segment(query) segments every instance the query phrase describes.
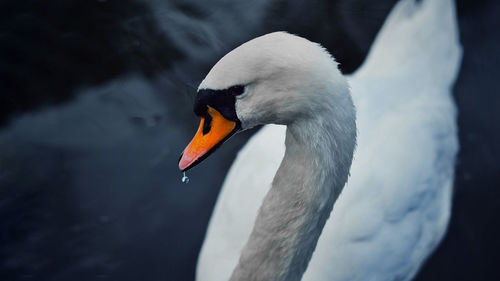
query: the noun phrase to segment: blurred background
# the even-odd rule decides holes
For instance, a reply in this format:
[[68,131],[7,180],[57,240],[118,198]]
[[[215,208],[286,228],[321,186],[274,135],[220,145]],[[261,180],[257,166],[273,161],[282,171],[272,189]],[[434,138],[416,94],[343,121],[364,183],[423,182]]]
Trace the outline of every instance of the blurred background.
[[[226,53],[238,45],[259,35],[278,30],[286,30],[322,44],[336,57],[344,73],[351,73],[361,64],[377,32],[396,0],[338,0],[271,0],[238,1],[222,0],[120,0],[26,1],[1,0],[0,8],[0,280],[193,280],[197,257],[221,183],[238,150],[256,130],[239,133],[201,165],[189,172],[190,184],[182,184],[177,165],[179,154],[194,134],[199,122],[191,110],[197,86],[213,64]],[[461,39],[464,50],[462,67],[453,93],[459,110],[458,122],[461,149],[458,158],[452,216],[447,236],[419,274],[416,280],[500,280],[500,225],[498,217],[500,213],[500,129],[500,99],[498,83],[500,60],[500,2],[493,0],[458,0],[457,5]]]

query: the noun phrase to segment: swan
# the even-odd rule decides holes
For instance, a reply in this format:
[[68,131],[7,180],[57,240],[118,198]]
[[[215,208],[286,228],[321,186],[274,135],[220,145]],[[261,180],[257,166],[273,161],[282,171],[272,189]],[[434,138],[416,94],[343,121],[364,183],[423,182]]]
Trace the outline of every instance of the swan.
[[426,1],[401,0],[393,9],[376,39],[362,67],[350,77],[341,74],[333,57],[318,44],[284,32],[275,32],[248,41],[227,54],[211,69],[199,87],[193,109],[202,120],[193,139],[184,150],[179,161],[180,171],[186,171],[200,163],[235,133],[261,124],[268,124],[251,139],[238,155],[227,176],[215,207],[198,261],[196,280],[411,280],[444,235],[449,220],[455,159],[458,148],[455,106],[451,96],[451,88],[456,78],[461,57],[453,0]]

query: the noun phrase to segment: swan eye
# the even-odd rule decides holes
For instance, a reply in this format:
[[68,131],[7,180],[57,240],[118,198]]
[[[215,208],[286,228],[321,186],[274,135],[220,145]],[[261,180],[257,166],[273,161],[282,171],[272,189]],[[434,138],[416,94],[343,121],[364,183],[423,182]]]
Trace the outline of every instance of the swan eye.
[[236,85],[231,87],[227,90],[229,94],[234,95],[232,96],[237,96],[243,94],[245,90],[245,87],[241,85]]

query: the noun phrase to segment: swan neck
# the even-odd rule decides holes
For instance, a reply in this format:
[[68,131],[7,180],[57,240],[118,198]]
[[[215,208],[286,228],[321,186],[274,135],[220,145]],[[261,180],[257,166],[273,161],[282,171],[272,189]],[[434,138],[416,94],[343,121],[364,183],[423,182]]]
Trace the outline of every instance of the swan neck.
[[241,254],[240,260],[230,280],[282,280],[291,281],[300,280],[308,265],[322,230],[335,202],[347,179],[355,143],[355,117],[354,109],[350,96],[345,106],[349,108],[349,114],[339,113],[333,108],[314,117],[301,120],[287,126],[285,155],[260,209],[251,235]]

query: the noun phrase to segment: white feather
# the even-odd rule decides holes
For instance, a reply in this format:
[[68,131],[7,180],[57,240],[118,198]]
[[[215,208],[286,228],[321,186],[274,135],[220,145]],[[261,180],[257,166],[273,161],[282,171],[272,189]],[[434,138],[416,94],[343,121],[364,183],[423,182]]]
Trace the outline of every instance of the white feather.
[[[428,0],[417,3],[412,0],[402,0],[394,8],[376,39],[364,65],[349,80],[357,112],[358,142],[349,180],[335,205],[331,216],[324,228],[303,280],[411,280],[427,257],[431,254],[445,233],[450,214],[455,158],[458,148],[455,107],[451,95],[451,89],[458,71],[461,55],[454,6],[452,0]],[[255,135],[240,152],[229,172],[219,196],[199,259],[196,280],[228,280],[237,263],[240,252],[249,236],[259,208],[284,154],[285,126],[268,125]]]

